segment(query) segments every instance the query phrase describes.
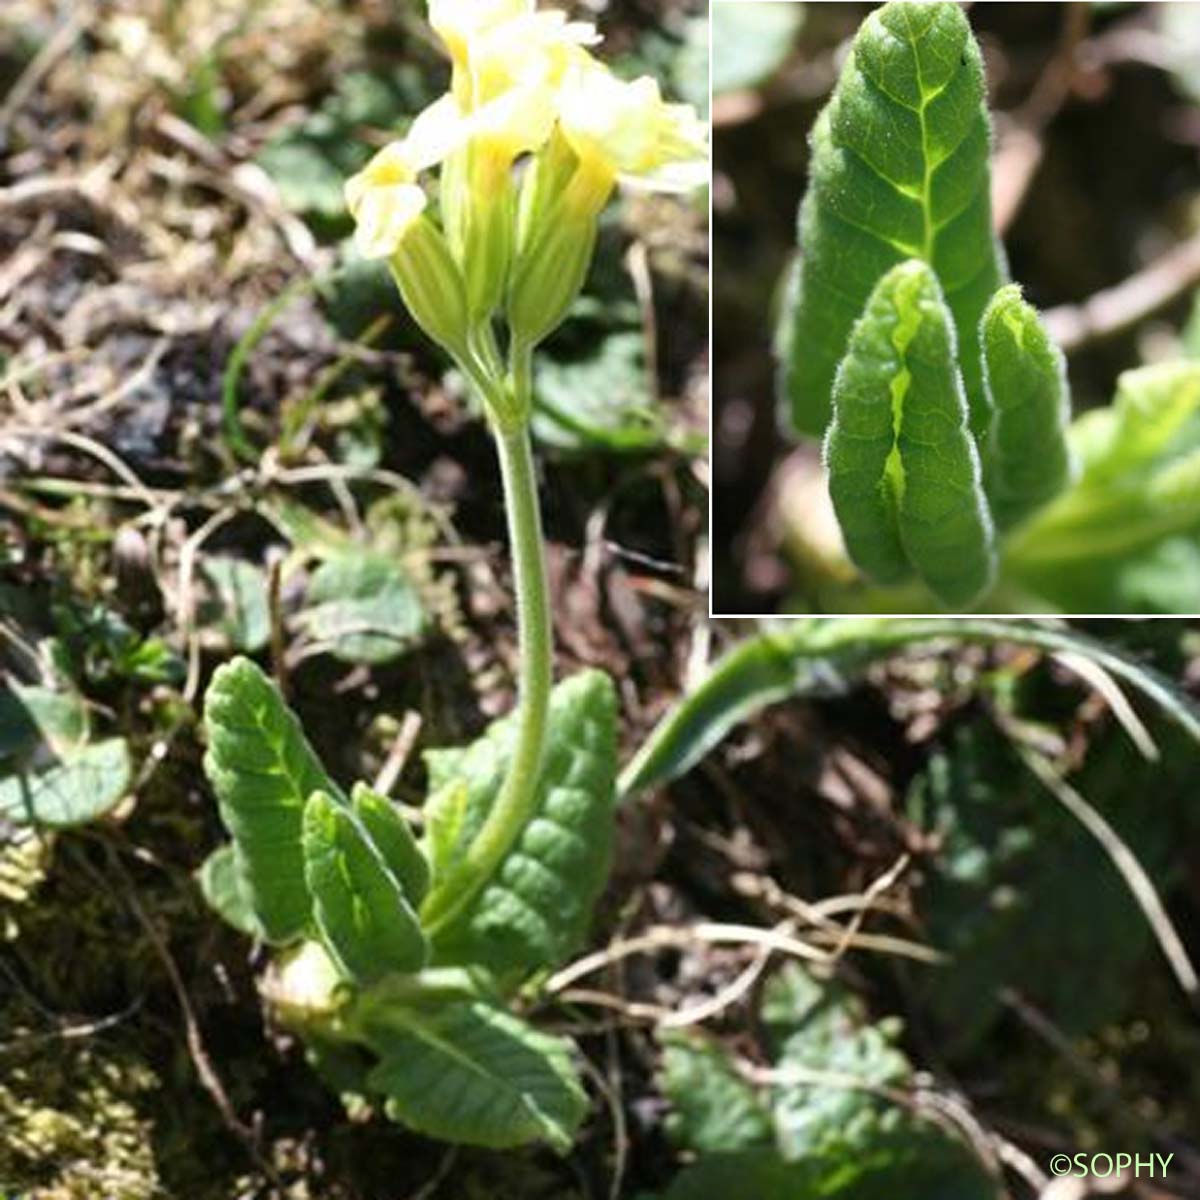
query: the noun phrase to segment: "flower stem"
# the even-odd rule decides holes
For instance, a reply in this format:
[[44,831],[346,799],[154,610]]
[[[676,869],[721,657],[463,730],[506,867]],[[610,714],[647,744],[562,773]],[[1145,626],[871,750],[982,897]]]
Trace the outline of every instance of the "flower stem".
[[[431,935],[465,907],[489,877],[520,834],[534,809],[547,736],[548,713],[553,671],[553,641],[535,468],[527,416],[523,419],[493,426],[502,473],[511,553],[513,562],[518,623],[519,660],[517,734],[507,772],[494,804],[449,886],[434,889],[422,913],[422,923]],[[523,402],[521,382],[516,384],[518,406]]]

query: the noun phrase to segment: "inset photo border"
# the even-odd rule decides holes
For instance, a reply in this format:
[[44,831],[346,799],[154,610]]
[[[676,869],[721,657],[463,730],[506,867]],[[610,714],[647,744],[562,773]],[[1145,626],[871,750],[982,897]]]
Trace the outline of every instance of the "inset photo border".
[[712,15],[712,615],[832,614],[1189,615],[1200,611],[1200,115],[1200,4],[981,3],[960,5],[714,1]]

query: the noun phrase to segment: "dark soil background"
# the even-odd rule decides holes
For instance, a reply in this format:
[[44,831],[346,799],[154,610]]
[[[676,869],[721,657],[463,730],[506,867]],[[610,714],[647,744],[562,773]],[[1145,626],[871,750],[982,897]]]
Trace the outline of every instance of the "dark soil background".
[[[970,5],[970,20],[983,48],[996,130],[993,192],[1014,279],[1022,283],[1031,302],[1044,310],[1077,303],[1124,280],[1196,234],[1200,176],[1200,116],[1194,102],[1200,8],[1187,4],[986,3]],[[786,602],[792,575],[786,549],[788,524],[801,520],[802,506],[787,504],[788,483],[805,460],[778,429],[771,347],[780,280],[795,247],[796,212],[806,184],[808,133],[831,88],[847,44],[871,4],[808,4],[794,46],[770,78],[751,89],[716,97],[714,113],[714,447],[714,609],[719,614],[772,612]],[[1109,402],[1119,372],[1166,354],[1188,314],[1195,270],[1182,274],[1178,300],[1126,331],[1079,348],[1068,357],[1075,411]]]

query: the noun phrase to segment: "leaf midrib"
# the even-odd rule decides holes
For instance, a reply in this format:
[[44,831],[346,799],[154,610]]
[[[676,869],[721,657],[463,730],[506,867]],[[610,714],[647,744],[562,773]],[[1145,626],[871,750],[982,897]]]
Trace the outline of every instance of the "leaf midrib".
[[936,89],[930,95],[926,92],[920,60],[912,25],[913,16],[910,10],[904,9],[905,28],[913,55],[913,59],[921,101],[916,111],[920,127],[922,148],[923,178],[919,200],[921,205],[923,226],[922,258],[933,267],[933,249],[936,236],[932,214],[931,191],[933,168],[928,138],[927,107],[941,89]]

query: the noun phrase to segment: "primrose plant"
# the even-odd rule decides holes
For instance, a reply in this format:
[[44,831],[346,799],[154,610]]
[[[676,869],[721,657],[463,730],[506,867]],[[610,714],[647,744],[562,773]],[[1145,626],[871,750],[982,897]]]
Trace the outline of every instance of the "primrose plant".
[[[328,776],[275,687],[256,665],[242,658],[217,669],[206,696],[207,770],[232,842],[205,865],[205,891],[227,917],[280,950],[265,990],[280,1014],[302,1033],[314,1064],[340,1093],[379,1101],[392,1118],[430,1136],[501,1149],[540,1138],[565,1151],[587,1109],[568,1041],[536,1030],[509,1009],[515,990],[577,949],[607,875],[611,851],[616,755],[616,699],[608,677],[587,671],[553,686],[551,625],[530,430],[532,354],[564,317],[580,290],[592,256],[598,217],[618,184],[683,190],[706,179],[705,131],[691,108],[664,103],[654,79],[621,82],[591,54],[596,30],[523,0],[430,0],[429,18],[453,62],[450,91],[415,118],[405,139],[383,148],[345,188],[361,253],[386,262],[412,317],[453,360],[477,393],[497,442],[516,582],[520,650],[518,709],[471,746],[428,753],[429,790],[420,840],[390,802],[360,782],[347,794]],[[436,204],[425,191],[424,174],[439,174]]]
[[787,425],[802,436],[823,437],[828,490],[841,540],[822,536],[829,522],[811,521],[796,532],[798,550],[811,569],[809,601],[829,610],[901,613],[976,607],[998,612],[1193,613],[1200,588],[1200,361],[1159,362],[1121,374],[1111,405],[1085,411],[1071,423],[1062,352],[1008,276],[1002,248],[992,232],[989,168],[990,128],[979,49],[960,5],[906,0],[877,7],[862,23],[829,102],[812,129],[809,187],[799,211],[800,255],[780,327],[780,383]]
[[851,560],[873,581],[889,585],[914,574],[948,607],[966,607],[989,587],[996,573],[997,537],[1053,497],[1067,483],[1071,468],[1064,433],[1068,403],[1063,358],[1016,287],[1003,285],[1007,267],[992,231],[989,163],[990,133],[980,52],[957,3],[887,3],[866,17],[832,96],[813,129],[810,185],[799,218],[802,254],[783,334],[783,380],[791,424],[801,433],[823,435],[831,498]]

